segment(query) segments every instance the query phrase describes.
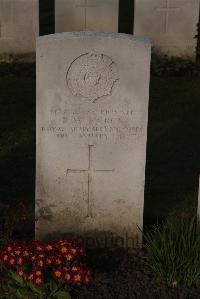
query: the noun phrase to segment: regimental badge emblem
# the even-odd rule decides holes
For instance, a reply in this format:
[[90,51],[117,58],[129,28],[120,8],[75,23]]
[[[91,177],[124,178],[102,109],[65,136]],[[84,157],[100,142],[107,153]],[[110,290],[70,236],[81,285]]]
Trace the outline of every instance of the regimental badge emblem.
[[92,51],[92,52],[84,54],[75,59],[71,64],[67,72],[67,76],[66,77],[67,81],[67,85],[71,92],[75,96],[81,96],[93,102],[95,102],[99,99],[103,97],[112,95],[113,89],[119,78],[116,65],[114,61],[108,56],[104,54],[97,53],[96,51]]

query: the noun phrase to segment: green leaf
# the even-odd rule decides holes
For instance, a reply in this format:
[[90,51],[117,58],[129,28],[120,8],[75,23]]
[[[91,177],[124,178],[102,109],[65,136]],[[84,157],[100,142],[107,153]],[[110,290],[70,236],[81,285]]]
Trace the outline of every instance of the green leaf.
[[54,298],[61,299],[71,299],[71,297],[69,293],[68,292],[60,291],[58,292],[55,294],[54,293]]
[[16,291],[16,287],[13,287],[10,283],[9,281],[7,285],[6,283],[6,286],[3,286],[3,289],[10,292],[11,293],[15,293]]
[[23,297],[22,293],[20,289],[18,289],[16,293],[16,297],[19,298],[26,298],[24,297]]
[[24,299],[28,298],[27,299],[33,298],[31,295],[30,291],[26,290],[28,289],[22,288],[20,289],[18,289],[16,293],[16,297],[19,298]]
[[44,285],[44,288],[50,291],[51,292],[55,291],[58,287],[56,283],[55,282],[51,280],[52,281],[50,281]]
[[10,271],[11,275],[11,276],[13,279],[14,280],[19,284],[22,286],[24,285],[24,281],[22,277],[19,276],[16,272],[12,271]]
[[29,282],[27,284],[28,286],[33,292],[42,296],[44,295],[43,291],[40,289],[40,287],[35,286],[33,283]]

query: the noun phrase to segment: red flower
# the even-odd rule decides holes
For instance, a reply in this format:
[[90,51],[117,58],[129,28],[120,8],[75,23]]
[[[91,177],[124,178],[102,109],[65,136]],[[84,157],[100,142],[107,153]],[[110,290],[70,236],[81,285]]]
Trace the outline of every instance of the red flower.
[[64,272],[63,278],[64,282],[68,283],[72,282],[72,274],[70,272],[66,272],[65,274]]
[[61,279],[63,275],[63,273],[61,269],[54,269],[52,273],[53,277],[57,279]]
[[74,272],[78,272],[82,269],[80,268],[82,267],[78,266],[75,265],[71,267],[71,271]]
[[39,245],[38,243],[35,249],[37,250],[35,251],[42,252],[44,250],[43,245],[39,243]]
[[43,278],[41,277],[35,277],[34,281],[33,279],[33,283],[34,283],[38,286],[40,286],[44,284]]
[[55,256],[53,261],[54,261],[55,264],[59,266],[61,266],[63,263],[62,257],[58,255],[59,256]]
[[34,262],[36,259],[36,255],[35,255],[31,253],[30,255],[29,253],[29,258],[30,262]]
[[82,277],[81,273],[74,273],[72,276],[72,282],[75,284],[80,284],[82,281]]
[[45,266],[44,259],[37,259],[35,263],[36,266],[39,267],[43,268]]
[[9,255],[6,253],[2,255],[2,261],[4,262],[8,262],[9,259]]
[[43,275],[43,272],[40,270],[36,270],[35,272],[35,276],[39,277]]
[[25,260],[21,257],[19,257],[18,259],[17,257],[16,264],[18,265],[22,265],[24,261]]
[[29,251],[28,250],[24,250],[22,253],[22,254],[24,257],[28,257],[29,255]]
[[16,263],[16,259],[12,257],[8,260],[8,264],[12,266],[14,266]]
[[78,251],[78,249],[74,247],[71,248],[71,253],[74,255],[76,255]]
[[70,249],[65,246],[62,246],[60,250],[62,254],[63,253],[67,253],[69,250]]
[[18,248],[14,251],[14,253],[16,256],[20,256],[22,254],[22,250]]
[[31,241],[33,242],[29,243],[29,247],[32,251],[33,250],[39,254],[39,253],[43,253],[44,249],[44,244],[38,241]]
[[44,281],[43,277],[43,273],[40,274],[42,275],[36,275],[41,273],[39,273],[40,271],[38,270],[34,272],[31,272],[28,277],[28,280],[32,282],[34,284],[38,286],[39,286],[43,285]]
[[9,252],[13,251],[13,247],[10,245],[9,245],[4,249]]
[[53,260],[51,256],[49,257],[47,257],[45,261],[45,263],[47,266],[51,266],[52,264],[52,260]]
[[28,276],[28,280],[33,282],[34,280],[35,275],[34,274],[32,271]]
[[52,251],[53,249],[53,245],[49,243],[49,244],[46,245],[45,248],[47,251]]
[[[68,240],[60,239],[45,244],[38,241],[26,242],[28,241],[15,241],[5,247],[0,253],[0,261],[1,263],[15,268],[18,275],[25,278],[38,286],[42,285],[44,282],[45,269],[50,267],[52,270],[52,276],[56,279],[58,279],[68,284],[72,283],[75,284],[82,284],[80,283],[88,284],[91,280],[91,271],[82,263],[82,257],[85,257],[85,252],[78,241],[74,240]],[[27,273],[23,266],[24,264],[28,264],[33,269],[31,273]]]
[[65,260],[66,258],[67,262],[71,262],[73,260],[73,256],[71,254],[67,254],[66,256],[65,254]]
[[24,269],[20,267],[20,268],[17,269],[17,274],[21,277],[25,276],[24,275]]

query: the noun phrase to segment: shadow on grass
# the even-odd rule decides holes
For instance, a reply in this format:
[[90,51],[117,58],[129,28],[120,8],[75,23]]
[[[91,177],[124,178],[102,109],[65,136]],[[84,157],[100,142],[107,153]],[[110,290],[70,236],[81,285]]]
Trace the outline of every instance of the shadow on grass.
[[200,138],[198,138],[200,129],[200,119],[199,121],[200,105],[199,99],[200,97],[199,78],[152,78],[150,90],[149,123],[148,130],[147,152],[146,175],[145,200],[145,210],[144,212],[146,224],[156,222],[156,216],[165,217],[174,206],[178,205],[189,196],[195,201],[197,201],[198,185],[198,179],[200,172]]

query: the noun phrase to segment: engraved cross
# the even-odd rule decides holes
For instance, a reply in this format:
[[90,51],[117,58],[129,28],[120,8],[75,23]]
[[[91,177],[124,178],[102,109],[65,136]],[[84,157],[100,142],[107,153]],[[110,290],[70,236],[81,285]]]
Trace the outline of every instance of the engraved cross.
[[[156,7],[156,10],[159,11],[165,12],[165,33],[169,32],[168,31],[169,21],[169,14],[173,11],[181,10],[180,9],[180,7],[174,7],[170,6],[170,2],[169,1],[171,0],[164,0],[166,1],[165,5],[166,3],[165,7]],[[183,0],[179,0],[181,1]]]
[[91,157],[92,153],[92,148],[95,146],[93,145],[89,145],[88,152],[88,168],[86,169],[67,169],[66,175],[67,174],[73,173],[76,174],[83,173],[87,174],[87,216],[85,217],[93,217],[92,212],[91,206],[92,194],[91,186],[92,182],[93,175],[96,173],[107,172],[113,172],[116,170],[114,169],[95,169],[92,165],[92,161]]
[[[81,7],[84,8],[84,22],[85,30],[87,30],[87,8],[92,7],[96,7],[96,5],[94,5],[88,4],[88,0],[81,0],[81,2],[82,4],[76,4],[76,8],[77,7]],[[78,2],[80,3],[80,0],[76,0],[76,3]]]

